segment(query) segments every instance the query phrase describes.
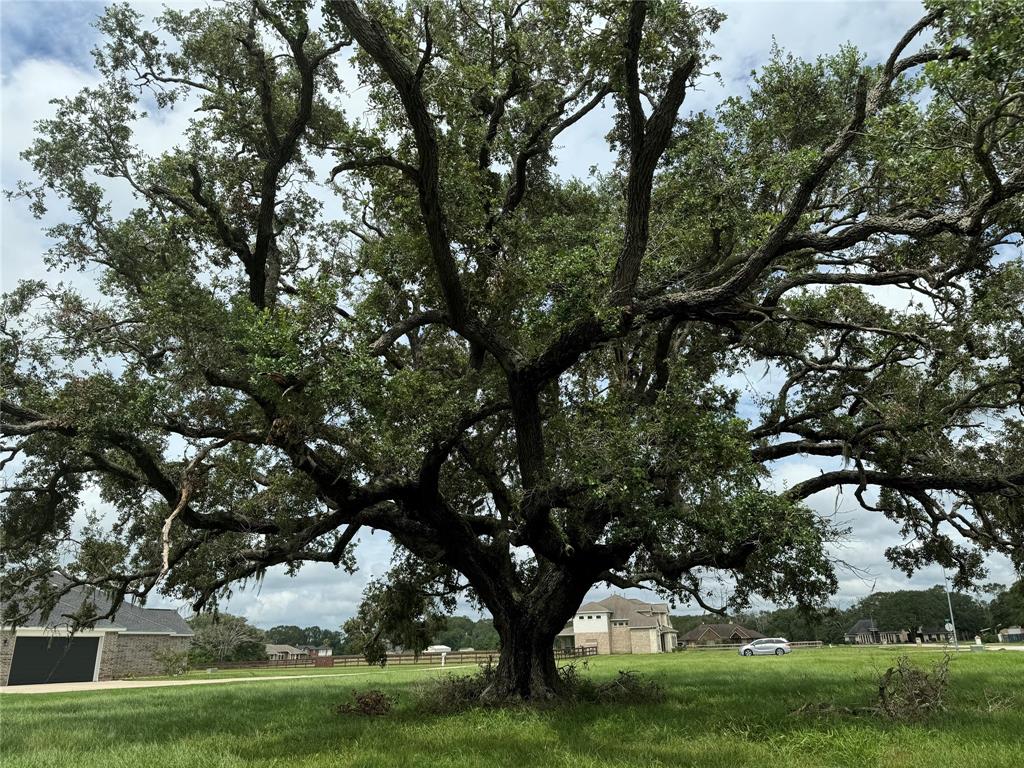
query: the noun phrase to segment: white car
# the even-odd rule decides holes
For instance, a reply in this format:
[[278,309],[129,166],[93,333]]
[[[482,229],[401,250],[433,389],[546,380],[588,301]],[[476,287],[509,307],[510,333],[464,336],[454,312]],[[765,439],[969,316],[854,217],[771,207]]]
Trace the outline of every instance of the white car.
[[739,649],[739,654],[744,656],[765,655],[776,655],[780,656],[786,654],[791,653],[792,649],[788,640],[784,638],[764,638],[755,640]]

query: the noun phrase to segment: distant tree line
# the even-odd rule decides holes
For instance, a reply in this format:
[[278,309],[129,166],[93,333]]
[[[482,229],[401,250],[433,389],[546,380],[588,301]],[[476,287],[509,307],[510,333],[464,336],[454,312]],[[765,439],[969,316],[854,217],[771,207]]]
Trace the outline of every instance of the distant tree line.
[[211,666],[219,663],[241,661],[259,661],[267,659],[266,644],[282,644],[296,646],[330,647],[334,654],[360,652],[356,650],[346,650],[345,638],[342,632],[313,626],[303,628],[293,625],[283,625],[264,630],[253,626],[243,617],[221,612],[215,614],[197,614],[187,621],[195,634],[187,657],[191,667]]
[[278,625],[264,632],[265,643],[282,644],[297,646],[330,647],[335,654],[344,653],[342,649],[345,644],[345,636],[341,631],[326,629],[317,626],[301,627],[294,625]]
[[[188,621],[195,634],[188,655],[189,667],[211,666],[226,662],[267,660],[266,643],[296,646],[330,647],[334,655],[364,655],[377,634],[361,614],[345,622],[340,630],[332,630],[316,626],[278,625],[266,631],[253,626],[243,617],[225,613],[195,615]],[[454,649],[471,647],[477,650],[497,650],[498,635],[490,619],[474,620],[465,616],[436,616],[426,627],[419,627],[415,633],[390,633],[383,639],[382,652],[419,651],[431,644],[446,645]],[[393,643],[392,634],[410,644]]]
[[[193,668],[229,661],[252,661],[266,659],[265,643],[303,646],[330,647],[335,655],[365,654],[369,644],[380,643],[384,653],[397,650],[418,651],[433,643],[457,649],[496,650],[500,641],[491,619],[434,615],[400,631],[376,615],[384,604],[364,601],[359,614],[346,622],[339,631],[314,626],[280,625],[264,631],[249,624],[245,618],[224,613],[197,615],[188,621],[195,634],[188,661]],[[672,615],[671,622],[681,636],[703,623],[735,622],[769,636],[782,636],[794,641],[815,640],[836,644],[844,642],[847,630],[860,619],[870,618],[883,630],[912,629],[944,625],[948,615],[946,595],[941,585],[928,589],[873,593],[846,609],[833,608],[815,613],[789,608],[729,615]],[[1024,580],[1008,586],[997,584],[986,586],[978,596],[954,593],[952,600],[958,632],[963,640],[979,634],[987,641],[995,641],[998,628],[1024,624]],[[386,631],[380,632],[381,620]]]
[[485,618],[474,620],[466,616],[453,616],[446,619],[445,628],[434,636],[434,644],[444,645],[456,650],[463,648],[472,648],[477,651],[486,650],[497,650],[499,641],[499,636],[493,625],[493,620]]
[[[706,615],[679,615],[670,617],[680,636],[703,623],[735,622],[769,636],[782,636],[792,640],[819,640],[830,643],[842,643],[849,628],[860,619],[872,619],[881,630],[915,629],[921,626],[931,627],[944,625],[949,613],[945,591],[940,585],[924,590],[905,590],[875,593],[859,600],[847,609],[832,608],[816,613],[793,608],[784,608],[768,611],[738,613],[732,616]],[[978,597],[954,592],[952,596],[953,609],[958,633],[962,639],[979,634],[987,641],[994,641],[999,627],[1024,624],[1024,582],[1019,581],[1008,587],[998,584],[987,586]]]

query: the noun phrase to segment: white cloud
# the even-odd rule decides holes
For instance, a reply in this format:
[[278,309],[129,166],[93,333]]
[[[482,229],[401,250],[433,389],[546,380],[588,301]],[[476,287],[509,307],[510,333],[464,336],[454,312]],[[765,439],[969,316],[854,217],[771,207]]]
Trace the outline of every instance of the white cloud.
[[[0,94],[1,129],[0,178],[4,190],[13,190],[18,180],[31,178],[31,165],[18,155],[32,143],[36,121],[54,116],[56,107],[48,102],[54,99],[74,94],[82,88],[98,82],[93,74],[54,60],[29,59],[20,63],[4,77]],[[43,277],[46,271],[41,258],[50,244],[42,231],[45,226],[54,224],[61,220],[60,210],[52,211],[40,222],[33,218],[22,201],[8,201],[5,197],[0,203],[2,214],[0,280],[3,290],[10,290],[19,280]],[[66,279],[83,286],[91,282],[72,275]]]

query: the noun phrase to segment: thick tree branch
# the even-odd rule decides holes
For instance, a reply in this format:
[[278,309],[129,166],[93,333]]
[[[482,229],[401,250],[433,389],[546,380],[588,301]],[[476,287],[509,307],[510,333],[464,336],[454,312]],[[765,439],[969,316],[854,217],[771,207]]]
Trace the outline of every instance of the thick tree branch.
[[399,170],[409,179],[415,183],[419,184],[419,172],[416,167],[387,155],[382,155],[366,158],[358,158],[342,162],[333,167],[330,174],[331,181],[339,174],[346,171],[385,167]]
[[803,499],[820,491],[843,485],[873,485],[901,491],[960,491],[978,494],[997,494],[1015,498],[1024,497],[1024,473],[1001,476],[997,475],[943,474],[892,474],[876,470],[838,470],[824,473],[793,486],[786,494],[793,499]]
[[419,156],[419,199],[421,214],[442,293],[454,328],[462,328],[470,314],[462,286],[458,266],[453,254],[442,207],[439,174],[439,152],[434,124],[421,89],[421,84],[407,59],[397,50],[380,24],[366,15],[355,0],[331,0],[328,4],[359,44],[376,62],[397,90],[411,127]]
[[686,87],[698,63],[698,58],[695,54],[673,69],[661,100],[656,104],[649,118],[645,119],[640,101],[638,65],[646,3],[638,0],[631,4],[624,46],[625,94],[628,116],[629,171],[626,186],[626,229],[622,248],[616,263],[612,280],[610,302],[614,305],[624,305],[632,298],[640,273],[641,263],[648,246],[650,206],[654,172],[668,144],[680,108],[685,97]]

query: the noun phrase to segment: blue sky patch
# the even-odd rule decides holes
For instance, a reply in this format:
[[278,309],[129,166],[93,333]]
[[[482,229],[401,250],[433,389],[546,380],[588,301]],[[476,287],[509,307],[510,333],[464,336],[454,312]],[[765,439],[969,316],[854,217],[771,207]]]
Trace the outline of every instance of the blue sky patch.
[[84,0],[39,2],[32,0],[3,0],[0,4],[0,66],[5,78],[18,63],[29,58],[52,59],[80,68],[90,68],[92,63],[91,51],[97,40],[97,33],[92,23],[104,12],[105,3]]

